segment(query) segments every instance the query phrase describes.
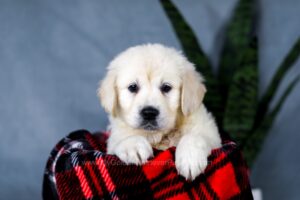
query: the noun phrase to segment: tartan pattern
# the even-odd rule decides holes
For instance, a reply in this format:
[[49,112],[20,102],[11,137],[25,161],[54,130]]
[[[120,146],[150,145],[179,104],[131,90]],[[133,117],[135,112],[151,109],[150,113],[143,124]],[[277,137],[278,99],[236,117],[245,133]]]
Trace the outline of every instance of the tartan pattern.
[[199,175],[194,181],[186,181],[184,177],[178,175],[176,169],[174,161],[175,153],[175,146],[163,151],[154,149],[154,158],[142,166],[130,165],[126,165],[115,156],[106,154],[106,141],[108,137],[108,133],[102,133],[92,134],[85,130],[79,130],[72,133],[60,141],[52,151],[47,163],[44,176],[43,189],[43,198],[46,199],[170,199],[174,200],[189,199],[253,199],[248,178],[248,169],[235,143],[228,141],[224,141],[221,148],[213,150],[209,158],[209,164],[206,169],[204,174]]

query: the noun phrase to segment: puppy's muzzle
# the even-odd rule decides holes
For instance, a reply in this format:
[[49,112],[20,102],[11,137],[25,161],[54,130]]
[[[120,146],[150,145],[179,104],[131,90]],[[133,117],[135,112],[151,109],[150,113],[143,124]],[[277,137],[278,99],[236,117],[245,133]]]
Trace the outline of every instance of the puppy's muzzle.
[[146,129],[147,130],[156,130],[158,127],[157,118],[159,114],[159,110],[151,106],[146,106],[148,107],[144,107],[140,112],[140,114],[142,118],[142,122],[141,124],[142,128]]
[[156,120],[157,116],[159,115],[159,111],[155,108],[151,106],[148,106],[144,108],[141,111],[141,115],[143,119],[143,120],[148,121]]

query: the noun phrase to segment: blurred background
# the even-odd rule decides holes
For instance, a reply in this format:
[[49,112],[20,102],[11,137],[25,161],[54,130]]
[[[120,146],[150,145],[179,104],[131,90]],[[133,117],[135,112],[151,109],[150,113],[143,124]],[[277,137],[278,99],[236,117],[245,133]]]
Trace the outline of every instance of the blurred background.
[[[107,118],[96,97],[97,82],[104,76],[105,68],[110,60],[118,53],[131,46],[144,43],[160,43],[180,49],[180,44],[159,1],[125,0],[121,1],[113,0],[25,0],[0,0],[0,165],[0,199],[41,199],[43,171],[50,151],[59,140],[70,132],[77,129],[86,129],[90,131],[105,130],[107,123]],[[299,143],[300,139],[300,84],[298,84],[289,96],[278,115],[265,141],[261,152],[255,161],[251,170],[251,185],[262,189],[264,199],[299,199],[300,169]],[[258,20],[259,52],[259,83],[260,95],[265,91],[279,64],[300,36],[300,0],[259,0],[260,15]],[[183,1],[175,0],[173,1],[187,21],[193,28],[204,51],[215,66],[219,59],[219,39],[224,24],[228,21],[237,0],[189,0]],[[300,73],[300,59],[290,69],[279,88],[275,101],[288,83]]]

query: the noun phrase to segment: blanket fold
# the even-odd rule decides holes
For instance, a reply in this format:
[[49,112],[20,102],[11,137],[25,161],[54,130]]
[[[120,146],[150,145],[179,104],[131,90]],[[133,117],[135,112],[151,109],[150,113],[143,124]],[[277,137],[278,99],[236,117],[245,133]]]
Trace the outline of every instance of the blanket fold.
[[175,146],[163,151],[154,149],[154,157],[150,159],[147,163],[141,166],[131,165],[127,165],[121,161],[116,156],[106,154],[106,141],[108,137],[108,133],[100,133],[92,134],[85,130],[80,130],[71,133],[60,141],[52,151],[47,163],[44,176],[43,189],[43,198],[46,199],[175,199],[252,199],[252,195],[248,177],[248,169],[235,143],[230,141],[224,141],[221,148],[213,150],[208,159],[209,163],[204,173],[200,175],[193,181],[186,181],[185,178],[177,174],[175,163]]

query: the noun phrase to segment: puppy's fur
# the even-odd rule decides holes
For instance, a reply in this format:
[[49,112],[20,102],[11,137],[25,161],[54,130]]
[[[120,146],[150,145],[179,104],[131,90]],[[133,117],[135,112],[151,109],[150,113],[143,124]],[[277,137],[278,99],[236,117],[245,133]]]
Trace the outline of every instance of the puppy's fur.
[[[165,149],[171,146],[176,146],[175,162],[178,172],[187,179],[193,180],[198,175],[203,172],[207,165],[207,158],[212,149],[220,147],[221,141],[216,124],[213,118],[202,103],[203,98],[206,91],[202,76],[196,72],[194,66],[179,52],[172,48],[169,48],[159,44],[149,44],[132,47],[128,49],[119,55],[109,64],[107,74],[101,83],[98,92],[103,108],[109,113],[111,137],[108,140],[108,153],[117,155],[120,159],[126,163],[141,164],[146,162],[148,158],[153,155],[152,148]],[[143,110],[151,107],[150,111],[146,110],[146,117],[142,114]]]

